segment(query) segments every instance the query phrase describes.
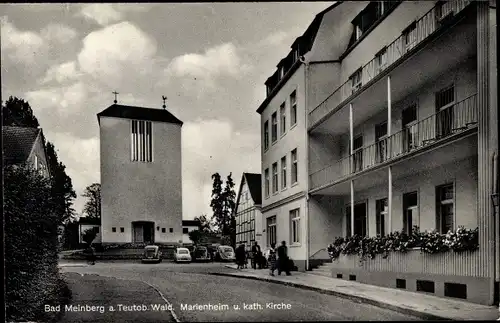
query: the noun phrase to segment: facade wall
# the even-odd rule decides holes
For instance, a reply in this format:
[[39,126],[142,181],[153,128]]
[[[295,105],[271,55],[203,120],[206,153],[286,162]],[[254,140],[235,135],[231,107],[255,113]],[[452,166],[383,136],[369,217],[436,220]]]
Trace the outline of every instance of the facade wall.
[[199,229],[198,226],[183,226],[183,232],[182,239],[182,243],[193,243],[193,241],[189,238],[189,234],[188,233],[184,233],[184,230],[187,229],[188,231],[189,232],[194,231]]
[[[463,226],[469,229],[474,229],[478,226],[477,217],[477,182],[478,178],[477,155],[467,159],[444,165],[407,177],[398,179],[393,181],[392,215],[392,231],[401,231],[403,227],[403,194],[418,191],[419,226],[422,231],[436,229],[436,187],[444,184],[453,183],[455,191],[454,202],[454,227]],[[376,200],[386,198],[388,194],[388,184],[378,186],[362,191],[356,191],[356,184],[354,184],[354,203],[367,202],[368,234],[376,237]],[[342,213],[344,237],[346,234],[345,205]],[[407,160],[408,167],[412,167],[411,160]],[[388,229],[388,219],[386,219],[386,233]],[[349,204],[349,196],[344,203]]]
[[83,235],[85,231],[89,229],[96,228],[99,230],[94,240],[93,239],[93,243],[101,243],[102,241],[102,235],[101,226],[97,224],[80,224],[79,227],[79,243],[84,243],[83,239]]
[[[435,1],[404,1],[394,9],[394,11],[387,17],[368,34],[363,39],[360,43],[355,46],[349,54],[342,60],[341,75],[341,84],[347,81],[352,74],[358,69],[366,64],[375,57],[378,52],[398,38],[407,27],[413,22],[426,14],[431,8],[435,6]],[[350,36],[352,32],[352,24],[349,23],[351,30]]]
[[320,195],[311,197],[308,202],[309,210],[309,229],[310,233],[309,240],[309,256],[315,258],[324,256],[323,252],[320,256],[319,250],[324,249],[338,237],[345,236],[342,228],[343,222],[341,217],[337,216],[338,214],[342,214],[347,198],[342,196],[333,196]]
[[39,135],[36,140],[34,144],[34,146],[30,156],[28,158],[28,163],[34,166],[35,166],[35,162],[36,160],[38,164],[38,168],[43,175],[48,177],[49,175],[48,163],[47,162],[46,155],[41,135]]
[[313,63],[308,65],[308,70],[307,77],[308,75],[307,111],[308,113],[326,99],[332,93],[334,89],[338,88],[341,84],[339,80],[340,72],[340,63],[334,62],[329,63]]
[[[308,177],[307,173],[306,156],[306,116],[305,81],[304,66],[302,65],[286,83],[275,96],[261,114],[261,120],[262,172],[262,207],[264,208],[273,203],[306,190]],[[295,89],[297,92],[297,122],[295,126],[290,127],[290,95]],[[296,184],[291,184],[291,151],[297,148],[298,170],[298,180]],[[287,129],[285,135],[280,135],[281,125],[279,116],[280,112],[280,105],[284,102],[286,102]],[[280,170],[281,158],[287,156],[287,185],[286,189],[281,190],[281,175]],[[271,140],[272,128],[272,122],[271,117],[274,112],[277,112],[278,118],[278,140],[273,144]],[[273,194],[272,189],[272,164],[278,162],[278,193]],[[269,121],[269,146],[268,150],[264,150],[264,122]],[[266,198],[265,185],[265,169],[269,169],[270,189],[270,194]]]
[[[149,163],[131,162],[131,120],[122,118],[100,117],[101,183],[103,242],[110,242],[123,243],[132,241],[132,221],[153,221],[155,229],[155,242],[179,242],[182,238],[182,224],[181,139],[181,126],[176,124],[152,122],[153,162]],[[112,232],[112,227],[117,227],[116,232]],[[120,232],[120,227],[124,227],[124,233]],[[164,234],[158,227],[166,229]],[[174,229],[171,234],[169,228]]]
[[[288,248],[288,253],[290,257],[298,266],[305,267],[306,252],[307,252],[306,230],[307,226],[304,217],[306,205],[306,200],[305,197],[297,199],[264,212],[262,216],[263,222],[266,232],[263,233],[262,240],[263,242],[261,246],[263,250],[267,250],[269,247],[267,221],[268,218],[276,216],[276,246],[280,245],[282,241],[286,241]],[[299,243],[294,244],[292,243],[291,228],[291,222],[290,211],[295,209],[299,209],[300,215],[300,224]]]

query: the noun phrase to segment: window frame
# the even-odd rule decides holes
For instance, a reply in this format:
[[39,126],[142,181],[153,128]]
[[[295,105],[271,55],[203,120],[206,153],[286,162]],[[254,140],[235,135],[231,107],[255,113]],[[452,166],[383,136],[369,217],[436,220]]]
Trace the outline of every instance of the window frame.
[[143,162],[150,163],[154,162],[153,121],[141,120],[134,119],[130,121],[130,162]]
[[388,199],[386,196],[385,198],[377,199],[376,202],[376,235],[385,236],[386,234],[386,226],[387,222],[386,221],[388,216],[389,210]]
[[268,150],[270,141],[268,140],[270,139],[269,132],[269,120],[266,120],[264,123],[264,130],[263,128],[264,136],[264,151]]
[[[298,152],[297,148],[296,148],[291,151],[291,167],[292,165],[291,174],[291,185],[293,185],[297,183],[298,181]],[[294,177],[295,175],[295,179]]]
[[287,157],[286,155],[281,158],[281,189],[283,190],[287,188]]
[[[278,216],[275,215],[268,217],[266,219],[266,227],[267,245],[269,248],[272,242],[277,243],[277,217]],[[275,239],[270,239],[273,237]]]
[[274,194],[278,193],[279,189],[279,187],[278,162],[276,162],[272,164],[272,193]]
[[278,138],[278,130],[279,132],[278,125],[278,118],[277,111],[275,111],[271,116],[271,143],[273,144],[277,142]]
[[300,240],[300,207],[289,211],[291,229],[290,236],[290,244],[293,245],[297,245],[301,243]]
[[290,94],[289,98],[290,102],[290,128],[296,125],[297,123],[297,91],[296,89]]
[[284,101],[280,106],[280,136],[284,136],[285,135],[287,131],[286,124],[286,101]]
[[[360,90],[362,86],[363,77],[363,68],[361,67],[357,69],[357,70],[353,72],[349,78],[349,79],[351,86],[351,92],[352,94]],[[359,77],[359,80],[356,79]]]
[[[451,219],[452,222],[448,230],[454,230],[456,226],[456,190],[454,182],[448,182],[448,183],[436,186],[436,231],[444,234],[448,233],[443,231],[443,221],[442,206],[447,205],[452,205],[451,209],[453,213]],[[447,187],[451,187],[453,196],[450,199],[442,200],[441,197],[442,190]]]
[[264,190],[265,196],[267,199],[270,195],[270,179],[269,168],[266,168],[264,172]]
[[[416,210],[415,214],[418,218],[417,223],[420,224],[420,220],[419,199],[420,195],[418,190],[414,190],[416,191],[409,191],[405,193],[404,192],[402,197],[403,205],[403,229],[402,231],[408,234],[411,234],[413,230],[413,222],[415,222],[415,218],[414,220],[413,215],[412,213],[412,223],[410,224],[408,220],[407,213],[408,210]],[[413,195],[414,193],[416,196],[416,205],[408,205],[408,202],[409,196]]]

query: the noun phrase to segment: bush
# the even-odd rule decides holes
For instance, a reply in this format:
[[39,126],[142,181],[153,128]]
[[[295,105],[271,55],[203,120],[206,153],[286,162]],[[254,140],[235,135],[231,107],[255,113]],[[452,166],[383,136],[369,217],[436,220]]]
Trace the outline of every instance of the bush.
[[49,181],[41,176],[36,172],[24,167],[6,167],[4,171],[4,208],[5,230],[5,254],[6,314],[7,321],[50,321],[55,319],[54,314],[44,312],[44,305],[57,305],[67,301],[67,288],[60,277],[58,266],[58,225],[62,221],[54,212],[54,204],[51,194]]

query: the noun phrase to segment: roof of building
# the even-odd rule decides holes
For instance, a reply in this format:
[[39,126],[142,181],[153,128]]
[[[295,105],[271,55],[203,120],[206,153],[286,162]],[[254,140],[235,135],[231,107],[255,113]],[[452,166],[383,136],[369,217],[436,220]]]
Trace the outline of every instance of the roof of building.
[[261,174],[251,173],[243,173],[240,185],[238,196],[236,202],[236,207],[234,211],[237,212],[237,206],[239,205],[239,201],[241,196],[242,186],[243,188],[244,183],[247,183],[248,188],[253,201],[255,205],[261,205],[262,201],[261,178]]
[[2,129],[3,151],[4,164],[9,165],[22,163],[26,161],[30,155],[37,138],[42,133],[42,128],[22,127],[4,126]]
[[164,122],[183,125],[183,122],[177,118],[175,116],[165,109],[156,109],[143,107],[123,105],[117,104],[113,104],[106,109],[101,112],[97,114],[99,121],[101,117],[116,117],[121,118],[142,120]]
[[[322,20],[325,14],[333,9],[344,1],[337,1],[316,15],[315,17],[304,33],[300,36],[296,38],[290,48],[295,48],[298,43],[301,49],[301,55],[303,55],[311,50],[313,45]],[[286,81],[290,78],[293,73],[302,63],[298,60],[291,66],[289,70],[282,79],[278,81],[274,87],[261,104],[257,110],[258,114],[262,113],[269,103]],[[265,83],[266,86],[274,80],[279,72],[277,69],[273,74],[273,75],[268,78]],[[277,66],[279,66],[287,58],[283,58]]]
[[182,225],[183,227],[190,226],[200,226],[200,221],[196,220],[182,220]]

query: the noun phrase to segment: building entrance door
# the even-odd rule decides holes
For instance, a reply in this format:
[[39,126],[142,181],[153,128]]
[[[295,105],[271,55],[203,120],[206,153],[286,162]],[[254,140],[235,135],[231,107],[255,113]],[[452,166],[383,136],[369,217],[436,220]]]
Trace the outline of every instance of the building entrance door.
[[133,233],[133,241],[131,242],[138,243],[145,243],[149,244],[154,243],[155,239],[154,234],[154,222],[148,221],[137,221],[132,223]]

